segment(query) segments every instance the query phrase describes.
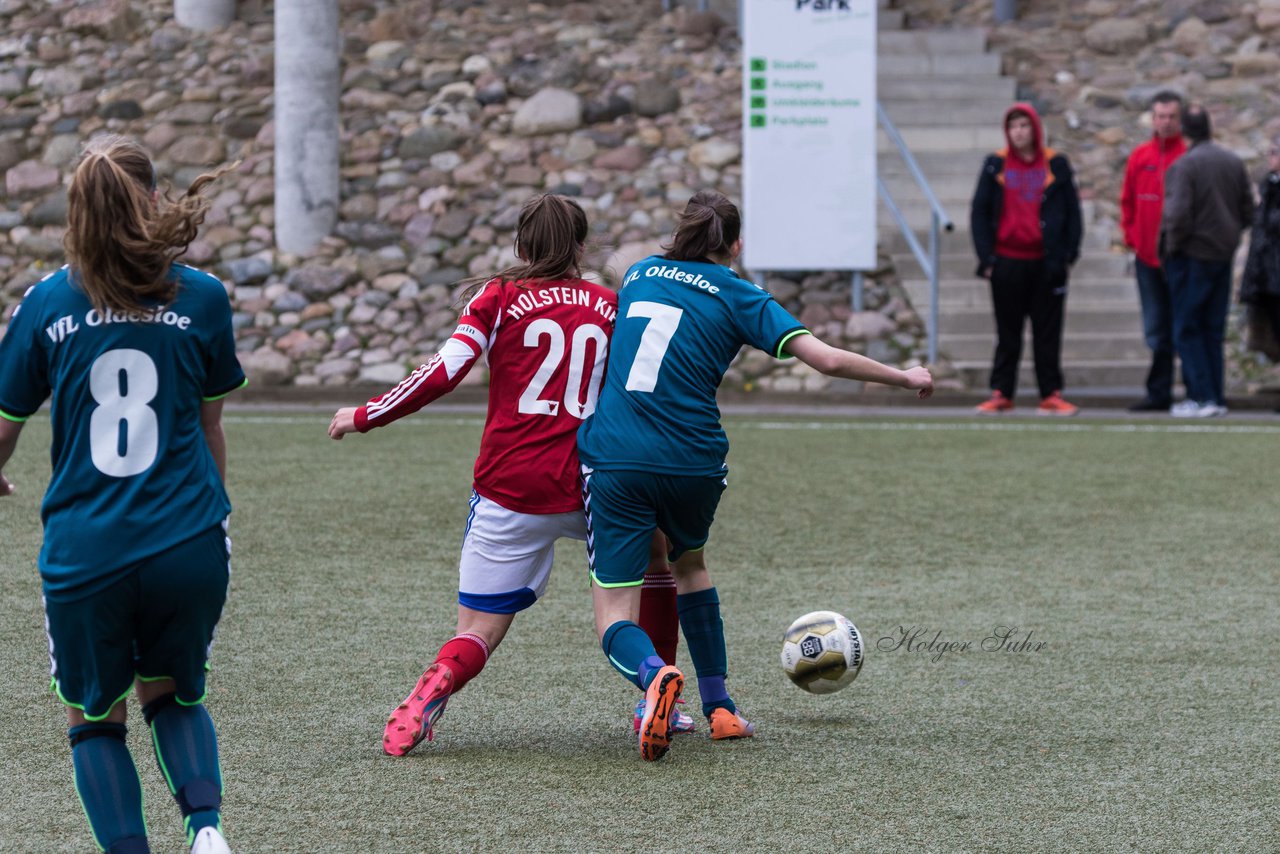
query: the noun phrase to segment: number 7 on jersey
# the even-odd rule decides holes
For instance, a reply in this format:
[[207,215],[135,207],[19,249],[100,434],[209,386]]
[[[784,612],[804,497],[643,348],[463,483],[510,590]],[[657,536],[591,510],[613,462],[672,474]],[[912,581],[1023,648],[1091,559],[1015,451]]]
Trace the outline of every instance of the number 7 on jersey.
[[650,319],[642,334],[640,343],[625,384],[625,390],[652,393],[655,389],[660,369],[671,340],[683,315],[682,309],[650,301],[638,301],[630,305],[626,317],[645,317]]

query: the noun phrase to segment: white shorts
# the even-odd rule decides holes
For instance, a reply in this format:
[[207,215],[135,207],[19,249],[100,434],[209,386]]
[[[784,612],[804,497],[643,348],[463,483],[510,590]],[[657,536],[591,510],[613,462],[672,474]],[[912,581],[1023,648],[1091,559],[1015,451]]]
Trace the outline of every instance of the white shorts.
[[462,546],[459,570],[459,604],[474,610],[492,613],[516,613],[529,607],[545,592],[554,558],[554,544],[559,537],[586,540],[585,516],[581,510],[555,514],[529,514],[512,511],[473,492],[470,501],[471,509]]

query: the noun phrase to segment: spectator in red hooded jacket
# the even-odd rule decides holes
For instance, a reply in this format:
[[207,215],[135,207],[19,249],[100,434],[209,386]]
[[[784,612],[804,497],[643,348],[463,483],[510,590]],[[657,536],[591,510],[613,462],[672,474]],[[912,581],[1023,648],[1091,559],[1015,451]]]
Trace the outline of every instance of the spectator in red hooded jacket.
[[1158,242],[1164,202],[1164,182],[1166,169],[1186,151],[1181,125],[1183,98],[1174,91],[1160,91],[1151,101],[1152,138],[1134,148],[1127,162],[1120,202],[1124,242],[1136,255],[1136,275],[1141,305],[1145,341],[1152,354],[1152,363],[1146,379],[1146,396],[1129,407],[1130,411],[1168,411],[1171,405],[1174,374],[1174,355],[1172,297],[1158,254]]
[[991,378],[992,396],[976,408],[980,414],[996,414],[1013,410],[1024,326],[1028,317],[1031,321],[1035,370],[1041,400],[1036,412],[1049,415],[1074,415],[1079,409],[1062,398],[1061,341],[1069,267],[1077,260],[1082,236],[1082,216],[1073,172],[1066,156],[1045,146],[1040,118],[1031,104],[1017,103],[1007,111],[1004,120],[1007,147],[986,157],[971,206],[971,233],[978,260],[977,275],[990,280],[997,335]]

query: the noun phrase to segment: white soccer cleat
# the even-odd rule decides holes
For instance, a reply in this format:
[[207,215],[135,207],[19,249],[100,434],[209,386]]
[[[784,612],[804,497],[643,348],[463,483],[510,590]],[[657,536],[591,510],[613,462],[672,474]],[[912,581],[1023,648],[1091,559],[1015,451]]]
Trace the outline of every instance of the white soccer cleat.
[[191,848],[191,854],[231,854],[231,851],[225,839],[219,831],[212,827],[205,827],[198,832]]

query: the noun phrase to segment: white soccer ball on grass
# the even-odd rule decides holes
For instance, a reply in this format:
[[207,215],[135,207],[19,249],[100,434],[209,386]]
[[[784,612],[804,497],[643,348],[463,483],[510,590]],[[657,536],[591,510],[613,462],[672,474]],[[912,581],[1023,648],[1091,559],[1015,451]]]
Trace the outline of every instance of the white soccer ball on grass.
[[785,633],[781,659],[783,669],[789,679],[805,691],[816,694],[829,694],[840,690],[850,684],[857,676],[863,663],[864,647],[863,638],[854,624],[843,615],[830,611],[816,611],[804,615],[794,621]]

